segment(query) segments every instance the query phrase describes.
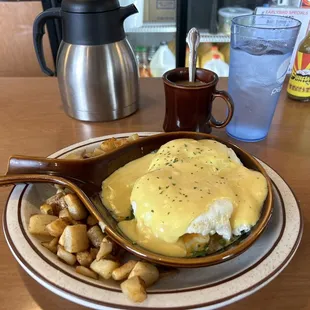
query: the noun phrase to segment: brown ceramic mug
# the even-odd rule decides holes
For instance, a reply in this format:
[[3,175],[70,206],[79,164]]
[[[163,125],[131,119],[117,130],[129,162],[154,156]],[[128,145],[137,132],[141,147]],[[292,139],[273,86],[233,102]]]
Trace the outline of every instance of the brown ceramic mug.
[[[196,80],[202,81],[201,85],[196,86],[185,86],[177,84],[176,82],[185,81],[189,81],[189,75],[188,68],[177,68],[166,72],[163,76],[165,90],[166,106],[165,118],[163,128],[165,132],[180,131],[192,131],[208,133],[212,131],[211,127],[222,128],[226,126],[230,121],[233,115],[234,107],[233,100],[227,92],[215,90],[219,79],[216,73],[208,70],[196,68]],[[213,99],[218,98],[223,98],[227,105],[228,109],[227,118],[223,121],[218,121],[211,115]]]

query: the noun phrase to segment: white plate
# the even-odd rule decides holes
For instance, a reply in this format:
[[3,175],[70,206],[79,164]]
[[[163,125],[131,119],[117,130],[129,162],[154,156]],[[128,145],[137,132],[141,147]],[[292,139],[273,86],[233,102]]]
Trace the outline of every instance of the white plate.
[[[265,285],[278,275],[290,261],[296,251],[301,239],[303,224],[298,204],[291,190],[282,178],[267,165],[261,162],[263,166],[273,181],[275,198],[273,215],[265,231],[256,243],[244,253],[236,258],[216,266],[193,269],[181,269],[178,274],[161,279],[154,287],[150,288],[147,300],[140,304],[135,304],[129,301],[121,292],[118,285],[113,281],[97,281],[75,273],[74,269],[58,260],[56,256],[40,245],[39,241],[27,232],[28,223],[31,215],[38,212],[39,207],[45,199],[54,193],[54,188],[47,184],[19,185],[13,189],[8,200],[3,219],[4,232],[8,244],[15,258],[28,274],[42,285],[56,294],[78,304],[97,309],[109,309],[113,308],[124,309],[156,309],[160,308],[173,309],[190,309],[195,308],[212,309],[220,307],[241,299],[251,294]],[[61,157],[70,153],[93,149],[103,141],[113,136],[106,136],[77,143],[55,153],[49,157]],[[126,137],[132,133],[112,135],[117,138]],[[155,133],[139,133],[140,136],[147,136]]]

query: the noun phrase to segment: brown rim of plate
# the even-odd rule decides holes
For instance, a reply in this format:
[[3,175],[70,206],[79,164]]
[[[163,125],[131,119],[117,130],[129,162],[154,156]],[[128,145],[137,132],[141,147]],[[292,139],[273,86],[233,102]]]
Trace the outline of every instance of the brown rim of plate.
[[[288,187],[293,195],[299,212],[300,218],[300,223],[299,227],[298,236],[290,252],[283,262],[274,270],[270,274],[260,281],[254,285],[246,289],[241,292],[211,302],[196,304],[191,306],[170,308],[168,309],[183,310],[192,309],[193,307],[197,308],[215,305],[229,300],[243,294],[250,293],[254,290],[259,288],[263,283],[270,280],[280,272],[288,263],[291,259],[295,252],[301,240],[303,229],[304,224],[300,206],[296,197],[290,186],[286,182],[277,171],[274,170]],[[20,259],[22,263],[36,275],[53,287],[88,302],[95,302],[101,305],[120,309],[155,310],[159,308],[148,308],[128,305],[124,306],[101,301],[99,302],[81,295],[73,293],[54,284],[50,280],[39,274],[27,263],[19,253],[16,248],[9,235],[8,230],[7,223],[5,219],[6,210],[7,210],[8,203],[7,203],[2,217],[3,227],[4,234],[10,247],[12,252]],[[9,195],[8,202],[12,193],[16,186],[14,186]],[[271,166],[264,163],[269,167]]]
[[[127,146],[129,150],[141,148],[141,156],[146,154],[154,150],[154,146],[162,145],[171,140],[185,138],[198,140],[207,139],[217,141],[224,144],[234,150],[245,166],[258,171],[262,173],[267,180],[268,192],[258,223],[254,226],[249,234],[240,243],[218,253],[217,252],[204,257],[194,258],[187,258],[171,257],[158,254],[145,249],[137,245],[133,245],[132,241],[126,238],[109,226],[104,227],[106,232],[110,238],[131,253],[141,258],[157,264],[165,265],[175,267],[201,267],[215,265],[236,257],[248,249],[257,239],[261,235],[265,228],[271,215],[273,206],[272,199],[272,187],[269,177],[264,169],[255,158],[235,145],[229,142],[208,134],[192,132],[173,132],[169,133],[161,133],[136,140],[126,145],[124,145],[109,153],[101,156],[109,160],[120,157],[125,154]],[[30,175],[31,179],[28,178],[27,182],[45,182],[56,183],[64,185],[68,187],[76,193],[83,203],[87,206],[92,204],[89,198],[73,183],[65,179],[51,175]],[[105,222],[100,215],[88,208],[91,213],[100,221]],[[98,157],[85,159],[85,162],[94,162]],[[144,152],[147,147],[149,152]],[[76,160],[71,160],[72,164]],[[8,178],[14,178],[14,176]]]

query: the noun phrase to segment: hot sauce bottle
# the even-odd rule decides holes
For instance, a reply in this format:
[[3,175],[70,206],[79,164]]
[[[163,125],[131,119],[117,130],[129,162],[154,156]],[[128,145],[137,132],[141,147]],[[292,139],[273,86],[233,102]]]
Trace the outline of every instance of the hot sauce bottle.
[[287,92],[289,97],[292,99],[304,102],[310,101],[310,30],[302,41],[299,46],[296,56],[290,79],[288,85]]

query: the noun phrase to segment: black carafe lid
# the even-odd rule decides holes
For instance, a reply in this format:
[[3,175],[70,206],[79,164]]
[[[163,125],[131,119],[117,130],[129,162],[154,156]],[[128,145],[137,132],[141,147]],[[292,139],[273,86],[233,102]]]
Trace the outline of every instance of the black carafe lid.
[[117,0],[63,0],[62,3],[61,7],[63,11],[73,13],[94,13],[105,12],[117,9],[120,7],[119,1]]
[[63,0],[61,7],[61,11],[63,27],[63,41],[67,43],[78,45],[100,45],[113,43],[125,39],[125,33],[123,27],[123,23],[126,18],[131,15],[138,12],[135,6],[132,4],[121,8],[118,0]]

